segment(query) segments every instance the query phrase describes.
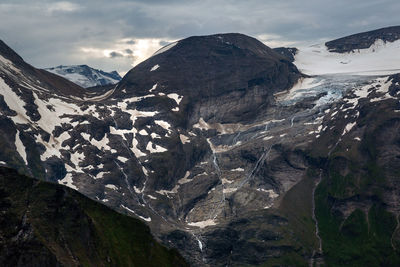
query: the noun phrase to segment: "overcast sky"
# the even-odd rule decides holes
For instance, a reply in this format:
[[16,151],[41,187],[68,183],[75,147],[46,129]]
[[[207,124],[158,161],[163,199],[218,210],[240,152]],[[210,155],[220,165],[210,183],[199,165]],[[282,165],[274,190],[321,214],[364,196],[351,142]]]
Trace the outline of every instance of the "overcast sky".
[[85,64],[108,71],[116,70],[123,74],[134,65],[145,59],[162,46],[172,41],[194,35],[202,35],[227,32],[240,32],[257,38],[272,47],[284,45],[303,45],[316,43],[359,32],[400,24],[400,0],[394,0],[261,0],[173,0],[169,1],[155,0],[140,1],[108,0],[55,1],[45,0],[0,0],[0,38],[15,50],[28,62],[37,67],[49,67],[58,65]]

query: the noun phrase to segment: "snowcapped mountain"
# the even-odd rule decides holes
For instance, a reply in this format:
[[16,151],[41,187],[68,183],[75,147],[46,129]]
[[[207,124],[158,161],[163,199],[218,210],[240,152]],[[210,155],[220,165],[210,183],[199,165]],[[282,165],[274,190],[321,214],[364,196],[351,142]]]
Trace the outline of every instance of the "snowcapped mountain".
[[74,65],[66,66],[60,65],[60,66],[44,69],[65,78],[85,88],[97,86],[101,86],[110,84],[114,84],[118,83],[121,79],[120,75],[116,71],[108,72],[104,72],[104,71],[92,68],[86,65]]
[[[396,222],[400,212],[398,174],[400,170],[400,75],[387,72],[382,75],[355,75],[367,71],[387,71],[387,66],[396,66],[395,57],[388,58],[385,66],[369,57],[378,53],[369,47],[356,52],[333,53],[323,46],[306,49],[273,50],[253,38],[240,34],[218,34],[183,39],[158,51],[152,57],[133,68],[115,87],[89,92],[79,87],[57,86],[67,81],[56,75],[48,82],[49,73],[37,70],[25,63],[3,44],[0,48],[0,137],[0,163],[16,169],[23,173],[66,185],[116,210],[139,218],[149,224],[154,234],[167,245],[176,248],[195,266],[256,265],[267,263],[278,265],[326,263],[340,266],[342,257],[358,266],[360,257],[387,265],[399,259],[396,250],[400,235]],[[368,69],[353,57],[349,64],[340,63],[342,55],[349,57],[363,55],[368,59]],[[395,39],[380,48],[383,54],[388,49],[393,53]],[[376,222],[382,219],[387,227],[382,230]],[[383,252],[391,256],[379,258],[373,256]],[[361,251],[374,251],[370,257]],[[336,66],[352,66],[343,70]],[[345,246],[352,246],[348,253]]]

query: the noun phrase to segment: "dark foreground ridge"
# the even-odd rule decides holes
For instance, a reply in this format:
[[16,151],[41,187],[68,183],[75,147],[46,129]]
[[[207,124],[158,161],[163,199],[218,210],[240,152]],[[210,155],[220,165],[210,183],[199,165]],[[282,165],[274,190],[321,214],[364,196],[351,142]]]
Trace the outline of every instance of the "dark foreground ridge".
[[0,266],[187,266],[182,257],[175,250],[169,250],[157,243],[151,235],[148,227],[138,220],[118,213],[85,197],[79,193],[64,186],[41,181],[23,176],[11,169],[0,167]]

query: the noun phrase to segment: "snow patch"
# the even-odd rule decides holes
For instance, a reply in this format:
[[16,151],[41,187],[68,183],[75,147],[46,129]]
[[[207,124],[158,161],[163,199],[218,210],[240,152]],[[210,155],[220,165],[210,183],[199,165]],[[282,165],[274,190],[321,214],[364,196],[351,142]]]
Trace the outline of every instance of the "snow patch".
[[148,134],[146,130],[143,129],[139,131],[139,134],[145,136],[149,135]]
[[118,156],[117,159],[122,162],[124,163],[128,161],[130,159],[120,156]]
[[118,189],[117,186],[116,186],[112,184],[106,184],[105,187],[113,190],[117,190]]
[[158,85],[158,83],[156,83],[156,85],[155,83],[149,91],[150,92],[154,91],[157,87]]
[[121,207],[132,213],[141,219],[145,221],[150,222],[151,220],[151,219],[149,216],[148,218],[138,215],[136,212],[129,208],[121,204]]
[[149,135],[153,138],[151,139],[159,139],[162,137],[156,133],[152,133]]
[[209,219],[204,221],[194,222],[188,223],[188,225],[197,227],[202,228],[204,228],[208,226],[213,226],[218,224],[214,221],[215,220]]
[[64,178],[58,181],[59,184],[62,184],[67,186],[73,189],[78,190],[78,189],[73,183],[72,177],[73,179],[73,177],[71,173],[67,173]]
[[20,155],[24,161],[26,165],[28,165],[27,158],[26,150],[25,147],[20,139],[19,134],[20,136],[20,134],[19,130],[17,130],[15,138],[15,145],[17,149],[17,151]]
[[171,129],[170,131],[171,126],[168,122],[161,120],[155,120],[154,122],[163,128],[169,132],[167,133],[171,133]]
[[160,66],[157,64],[153,66],[150,71],[154,71],[158,69]]
[[6,84],[4,80],[0,77],[0,94],[3,95],[5,101],[8,107],[16,112],[16,116],[12,116],[11,118],[14,122],[15,123],[26,124],[30,122],[31,122],[29,118],[26,114],[26,111],[24,107],[26,103],[20,99],[20,97]]
[[179,135],[179,136],[182,144],[189,143],[190,143],[190,141],[189,137],[186,136],[182,134]]
[[351,131],[351,130],[356,124],[356,122],[352,122],[354,123],[348,123],[345,127],[343,131],[342,136]]
[[81,136],[90,143],[94,146],[96,146],[99,150],[103,150],[103,149],[107,150],[111,150],[111,148],[108,144],[109,141],[107,137],[107,134],[105,134],[103,138],[99,141],[98,142],[95,138],[91,138],[90,140],[90,135],[86,133],[81,133]]
[[230,184],[234,182],[232,181],[231,181],[225,178],[222,178],[221,180],[222,184]]
[[237,191],[239,189],[235,187],[231,187],[233,188],[223,188],[223,192],[224,194],[228,193],[232,193]]
[[183,98],[183,96],[181,96],[175,93],[169,93],[171,94],[167,94],[167,97],[172,99],[175,100],[178,105],[179,105]]
[[163,53],[167,51],[173,47],[177,44],[178,44],[178,42],[175,42],[171,43],[167,45],[156,51],[153,55],[153,56]]
[[[160,153],[168,151],[168,150],[156,144],[154,144],[150,141],[149,141],[146,147],[146,150],[150,151],[150,153]],[[153,148],[153,144],[154,146],[156,148]]]
[[259,188],[258,187],[257,191],[264,192],[268,194],[271,199],[276,198],[280,195],[276,193],[275,192],[275,191],[271,189],[265,190],[267,189]]

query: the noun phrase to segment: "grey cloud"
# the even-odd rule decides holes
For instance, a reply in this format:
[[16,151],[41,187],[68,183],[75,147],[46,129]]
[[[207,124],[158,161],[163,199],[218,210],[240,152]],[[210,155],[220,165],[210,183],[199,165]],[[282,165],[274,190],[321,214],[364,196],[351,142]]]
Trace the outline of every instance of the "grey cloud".
[[[126,45],[134,45],[138,38],[155,38],[163,40],[181,39],[193,35],[201,35],[222,32],[239,32],[253,36],[264,35],[272,35],[278,40],[299,43],[315,42],[321,39],[332,39],[350,34],[392,25],[400,25],[400,18],[397,13],[400,8],[400,2],[396,0],[335,0],[288,0],[284,1],[266,0],[251,0],[247,1],[235,0],[197,0],[191,1],[175,0],[166,2],[162,0],[138,1],[114,0],[116,1],[94,0],[79,1],[75,0],[65,0],[63,5],[56,4],[60,1],[42,0],[33,1],[25,0],[3,0],[0,4],[0,37],[32,64],[39,67],[45,67],[63,64],[91,64],[95,67],[109,70],[128,71],[133,61],[127,57],[114,57],[112,61],[107,58],[91,58],[81,52],[81,47],[96,47],[100,49],[110,49],[116,41],[127,38]],[[51,6],[56,12],[47,12]]]
[[114,52],[112,52],[108,55],[112,58],[121,57],[123,57],[123,55],[121,53],[113,51]]
[[125,49],[125,53],[129,54],[129,55],[133,54],[133,51],[130,49]]
[[160,46],[165,46],[171,43],[167,41],[163,41],[163,40],[159,42]]

